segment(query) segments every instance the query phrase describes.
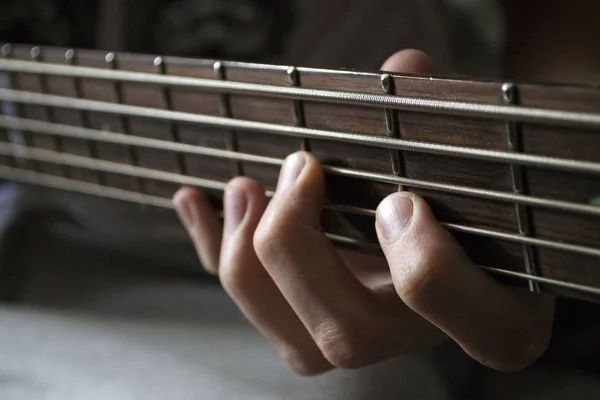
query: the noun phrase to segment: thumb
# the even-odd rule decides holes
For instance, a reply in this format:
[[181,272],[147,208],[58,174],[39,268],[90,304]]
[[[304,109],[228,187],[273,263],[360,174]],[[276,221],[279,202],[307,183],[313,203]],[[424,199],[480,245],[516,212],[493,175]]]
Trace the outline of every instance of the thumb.
[[376,226],[380,242],[390,267],[394,285],[399,296],[410,308],[435,325],[453,339],[472,357],[483,364],[499,370],[519,370],[531,364],[545,352],[550,338],[554,311],[553,300],[548,298],[505,286],[492,279],[482,270],[475,266],[453,237],[437,222],[426,202],[421,198],[409,192],[400,192],[387,197],[378,207]]

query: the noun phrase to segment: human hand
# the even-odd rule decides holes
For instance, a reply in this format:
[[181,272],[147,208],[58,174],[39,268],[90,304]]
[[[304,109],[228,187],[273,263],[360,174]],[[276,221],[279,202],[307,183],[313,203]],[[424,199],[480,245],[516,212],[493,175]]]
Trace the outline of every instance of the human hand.
[[[224,199],[224,226],[220,223],[205,197],[194,189],[183,188],[175,195],[173,202],[180,218],[188,230],[204,266],[218,276],[224,288],[248,319],[279,352],[293,370],[302,375],[313,375],[335,368],[358,368],[434,345],[446,340],[454,340],[472,358],[489,367],[506,371],[519,370],[529,365],[543,354],[551,336],[554,308],[553,299],[500,284],[476,267],[450,234],[438,223],[424,200],[408,192],[398,192],[387,197],[378,207],[376,225],[379,240],[385,255],[385,260],[335,248],[318,227],[325,199],[325,176],[319,161],[309,153],[299,152],[288,157],[283,167],[274,198],[268,204],[264,188],[257,182],[243,176],[228,183]],[[381,69],[399,72],[423,72],[431,62],[423,53],[409,50],[394,54]]]

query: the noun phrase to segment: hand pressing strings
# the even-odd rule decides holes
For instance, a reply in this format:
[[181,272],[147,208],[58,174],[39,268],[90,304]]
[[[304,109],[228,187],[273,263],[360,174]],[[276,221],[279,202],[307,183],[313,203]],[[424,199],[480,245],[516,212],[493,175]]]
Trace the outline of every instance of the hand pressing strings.
[[[501,285],[476,267],[452,236],[438,223],[424,200],[410,192],[398,192],[387,197],[377,208],[376,231],[385,256],[385,260],[336,249],[318,227],[325,200],[325,174],[319,161],[310,153],[298,152],[285,159],[274,198],[268,203],[264,187],[254,180],[244,177],[234,179],[227,186],[224,199],[224,223],[223,227],[206,198],[195,189],[182,188],[173,199],[178,214],[188,230],[202,263],[208,271],[218,276],[224,288],[248,319],[279,352],[292,369],[301,375],[314,375],[336,368],[358,368],[435,345],[445,340],[454,340],[470,357],[489,367],[506,371],[519,370],[533,363],[545,352],[551,336],[554,313],[554,299]],[[390,72],[425,73],[432,63],[422,52],[407,50],[394,54],[381,68]]]

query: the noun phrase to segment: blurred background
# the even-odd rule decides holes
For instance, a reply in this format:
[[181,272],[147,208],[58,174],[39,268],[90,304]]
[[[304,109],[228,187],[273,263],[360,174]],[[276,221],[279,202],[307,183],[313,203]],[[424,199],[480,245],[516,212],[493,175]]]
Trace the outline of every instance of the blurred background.
[[[450,344],[421,355],[410,356],[360,371],[336,372],[308,380],[293,376],[275,353],[246,322],[216,283],[203,274],[192,246],[174,214],[93,199],[67,197],[56,193],[5,183],[0,186],[0,293],[5,301],[0,308],[0,399],[248,399],[320,399],[424,398],[428,399],[505,398],[507,388],[523,387],[516,398],[560,398],[565,385],[547,379],[551,371],[542,370],[503,379],[471,363],[458,349]],[[500,4],[494,0],[19,0],[0,0],[0,41],[8,42],[282,64],[315,67],[376,70],[387,57],[399,49],[412,47],[426,51],[435,61],[436,73],[499,77],[504,40],[504,16]],[[595,379],[568,373],[562,375],[562,382],[578,382],[570,396],[584,398]]]
[[419,48],[428,53],[437,61],[439,70],[491,76],[497,72],[504,32],[502,8],[497,0],[428,0],[419,2],[406,0],[343,1],[338,0],[91,0],[83,2],[72,0],[24,0],[19,2],[3,0],[0,18],[0,35],[3,40],[37,44],[198,57],[273,63],[309,65],[315,67],[375,69],[394,51],[407,47]]

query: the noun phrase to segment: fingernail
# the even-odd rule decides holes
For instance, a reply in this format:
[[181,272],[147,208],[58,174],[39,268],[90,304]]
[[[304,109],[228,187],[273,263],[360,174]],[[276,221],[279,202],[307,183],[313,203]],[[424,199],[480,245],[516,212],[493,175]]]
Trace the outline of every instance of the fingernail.
[[409,224],[412,218],[413,212],[413,203],[412,199],[401,195],[393,195],[384,200],[379,207],[377,211],[377,223],[380,231],[386,240],[394,240],[398,238]]
[[277,187],[277,191],[282,191],[287,189],[293,185],[296,181],[300,175],[305,166],[307,161],[306,156],[302,153],[297,153],[288,157],[285,162],[282,168]]
[[188,231],[192,231],[195,224],[195,214],[193,210],[191,205],[186,202],[177,205],[176,210],[180,220],[184,226]]
[[247,210],[247,199],[244,193],[238,190],[232,190],[230,189],[226,191],[224,204],[225,212],[225,233],[229,235],[233,234],[243,220]]

